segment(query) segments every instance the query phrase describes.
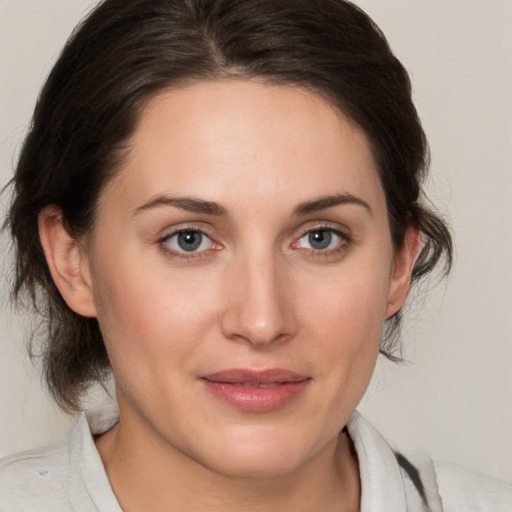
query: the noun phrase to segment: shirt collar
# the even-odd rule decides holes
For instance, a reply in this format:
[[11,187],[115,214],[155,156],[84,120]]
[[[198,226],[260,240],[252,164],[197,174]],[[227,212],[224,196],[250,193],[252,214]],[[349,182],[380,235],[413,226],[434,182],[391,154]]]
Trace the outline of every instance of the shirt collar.
[[361,512],[403,512],[407,511],[406,496],[401,473],[395,454],[389,445],[377,431],[355,410],[347,424],[347,430],[354,444],[358,459],[361,484]]

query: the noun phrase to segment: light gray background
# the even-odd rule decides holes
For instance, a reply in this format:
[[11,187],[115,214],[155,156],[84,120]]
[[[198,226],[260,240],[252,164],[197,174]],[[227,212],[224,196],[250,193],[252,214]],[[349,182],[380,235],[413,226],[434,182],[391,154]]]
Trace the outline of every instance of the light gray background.
[[[409,364],[397,366],[381,362],[360,409],[395,445],[425,450],[437,458],[446,459],[512,482],[512,199],[512,0],[361,0],[357,3],[370,13],[385,32],[394,50],[412,74],[415,97],[432,148],[432,179],[428,189],[432,198],[453,224],[457,251],[455,268],[448,282],[430,289],[426,297],[417,292],[404,333]],[[0,0],[0,186],[7,182],[40,85],[71,29],[93,2],[89,0]],[[75,420],[57,410],[40,388],[37,373],[25,355],[23,329],[31,320],[25,315],[17,315],[8,307],[9,251],[4,238],[1,252],[3,301],[0,310],[0,456],[37,445],[66,433]],[[5,210],[5,195],[0,206]]]

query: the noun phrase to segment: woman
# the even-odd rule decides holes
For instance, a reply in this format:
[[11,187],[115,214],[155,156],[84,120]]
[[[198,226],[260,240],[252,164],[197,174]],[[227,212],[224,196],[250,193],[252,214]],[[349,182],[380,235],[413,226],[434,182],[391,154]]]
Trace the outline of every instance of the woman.
[[14,198],[8,221],[18,250],[15,293],[28,292],[47,319],[46,380],[56,400],[66,409],[77,409],[88,386],[114,375],[118,408],[103,408],[84,415],[68,440],[3,461],[0,470],[0,510],[442,510],[459,510],[479,502],[481,510],[508,510],[512,494],[508,485],[395,454],[375,431],[354,411],[368,384],[379,352],[395,358],[400,312],[412,282],[429,273],[444,257],[447,270],[451,261],[451,240],[445,224],[421,201],[420,184],[426,170],[426,141],[411,100],[409,78],[370,19],[353,5],[338,0],[306,1],[105,0],[71,38],[42,91],[14,178]]

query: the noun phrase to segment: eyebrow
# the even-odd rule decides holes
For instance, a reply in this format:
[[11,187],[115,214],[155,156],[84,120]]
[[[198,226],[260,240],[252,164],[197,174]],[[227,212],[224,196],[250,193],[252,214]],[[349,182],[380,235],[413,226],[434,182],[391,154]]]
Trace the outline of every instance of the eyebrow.
[[299,216],[313,213],[339,205],[351,204],[360,206],[364,208],[371,214],[373,213],[369,204],[362,199],[351,194],[338,194],[336,195],[326,196],[315,200],[302,203],[295,209],[295,215]]
[[[175,197],[164,195],[160,195],[150,199],[150,200],[135,209],[134,216],[143,211],[163,206],[166,207],[170,206],[194,213],[199,213],[216,216],[228,217],[228,211],[216,202],[199,199],[191,197]],[[338,195],[327,196],[311,201],[304,202],[298,205],[294,212],[295,216],[301,216],[313,213],[340,205],[347,204],[354,204],[365,208],[371,215],[372,211],[370,205],[362,199],[350,194],[336,194]]]
[[215,202],[189,197],[175,197],[164,195],[160,195],[150,199],[149,201],[136,208],[134,212],[134,215],[149,209],[165,206],[170,206],[182,209],[186,211],[216,216],[228,216],[227,210]]

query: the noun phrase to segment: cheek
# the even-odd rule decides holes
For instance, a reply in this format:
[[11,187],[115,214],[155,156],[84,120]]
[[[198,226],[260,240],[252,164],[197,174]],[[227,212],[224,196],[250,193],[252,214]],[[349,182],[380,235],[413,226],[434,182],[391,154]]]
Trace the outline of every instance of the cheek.
[[[205,337],[205,313],[199,318],[198,308],[191,307],[198,302],[189,296],[193,294],[188,287],[171,286],[163,279],[148,280],[150,276],[129,274],[131,278],[120,280],[118,276],[123,273],[118,265],[112,274],[104,272],[103,281],[98,291],[98,320],[116,382],[117,393],[130,401],[132,405],[158,402],[172,390],[179,389],[180,377],[189,372],[196,353],[202,351],[200,347]],[[178,395],[174,394],[173,400],[178,400]]]
[[313,277],[303,284],[303,288],[308,290],[308,294],[301,294],[305,302],[303,307],[305,311],[309,311],[308,316],[328,331],[337,332],[341,336],[352,334],[347,342],[356,345],[365,345],[365,340],[370,341],[379,338],[386,312],[390,266],[371,262],[349,265],[337,272],[332,272],[328,279],[317,279]]
[[110,265],[106,262],[98,266],[95,274],[95,301],[98,313],[98,320],[115,373],[121,373],[121,368],[134,365],[134,361],[146,361],[148,366],[157,365],[164,359],[178,360],[194,350],[204,337],[204,333],[215,320],[215,315],[210,306],[216,303],[208,297],[208,291],[211,287],[203,283],[203,287],[193,279],[177,279],[164,269],[157,269],[149,263],[141,266],[139,258],[131,258],[125,257]]
[[354,405],[359,401],[371,377],[379,351],[387,302],[388,280],[388,267],[380,265],[372,265],[348,268],[331,279],[328,288],[315,287],[313,280],[307,284],[309,291],[307,303],[303,303],[305,344],[313,338],[315,343],[309,342],[310,349],[316,351],[316,359],[322,361],[329,369],[329,385],[333,385],[332,392],[335,398],[342,388],[345,401],[348,396],[352,396]]
[[312,323],[310,329],[316,331],[315,337],[319,342],[319,355],[324,354],[323,361],[327,357],[327,364],[335,374],[345,381],[343,386],[361,385],[365,380],[370,378],[379,350],[383,324],[383,306],[381,301],[375,300],[373,296],[364,293],[356,294],[357,291],[365,292],[368,290],[351,289],[347,286],[344,291],[348,294],[340,297],[336,300],[326,304],[311,315]]

